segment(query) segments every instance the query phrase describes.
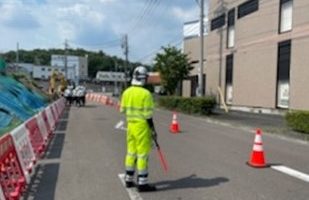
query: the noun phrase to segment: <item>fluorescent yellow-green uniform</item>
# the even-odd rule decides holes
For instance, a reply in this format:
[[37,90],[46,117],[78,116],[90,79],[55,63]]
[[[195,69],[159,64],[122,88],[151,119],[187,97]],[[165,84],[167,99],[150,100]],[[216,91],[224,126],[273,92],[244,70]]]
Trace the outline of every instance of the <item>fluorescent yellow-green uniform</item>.
[[120,111],[126,115],[127,123],[127,152],[126,156],[125,161],[126,172],[133,175],[136,167],[137,169],[139,178],[145,176],[145,179],[141,178],[139,180],[139,184],[146,184],[147,180],[148,170],[148,159],[149,153],[151,149],[152,143],[152,136],[151,130],[146,120],[152,118],[153,114],[154,105],[152,96],[150,92],[146,89],[142,87],[138,86],[132,86],[127,89],[124,92],[121,99],[121,106]]

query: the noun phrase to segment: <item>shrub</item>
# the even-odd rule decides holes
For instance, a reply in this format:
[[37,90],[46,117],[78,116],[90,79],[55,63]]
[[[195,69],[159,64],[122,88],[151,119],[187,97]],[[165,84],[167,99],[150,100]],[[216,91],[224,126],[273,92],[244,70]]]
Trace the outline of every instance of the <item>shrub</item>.
[[168,109],[171,109],[180,111],[191,114],[191,113],[200,114],[210,114],[214,108],[216,104],[216,102],[215,98],[211,96],[207,97],[197,97],[187,98],[171,96],[167,96],[169,97],[160,97],[158,101],[159,105]]
[[309,111],[290,111],[292,112],[288,112],[285,117],[286,120],[288,125],[289,126],[293,129],[300,132],[307,133],[309,134]]

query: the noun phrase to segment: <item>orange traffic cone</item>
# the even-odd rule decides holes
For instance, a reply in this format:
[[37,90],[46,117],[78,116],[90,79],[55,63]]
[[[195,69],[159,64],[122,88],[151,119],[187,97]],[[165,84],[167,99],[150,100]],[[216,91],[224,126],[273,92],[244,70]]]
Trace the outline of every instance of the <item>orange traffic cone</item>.
[[175,112],[173,114],[172,124],[171,122],[170,128],[170,132],[175,133],[175,134],[180,132],[179,124],[178,124],[177,120],[177,116]]
[[247,162],[247,164],[253,167],[260,168],[266,167],[267,166],[265,162],[263,147],[262,137],[262,133],[261,129],[257,129],[254,141],[253,149],[251,155],[251,160]]

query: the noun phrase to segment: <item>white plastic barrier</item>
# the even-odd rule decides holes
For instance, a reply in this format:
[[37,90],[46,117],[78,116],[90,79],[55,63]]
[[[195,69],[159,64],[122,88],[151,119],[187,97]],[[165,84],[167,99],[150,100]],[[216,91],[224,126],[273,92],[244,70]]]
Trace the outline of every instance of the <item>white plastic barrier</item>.
[[37,120],[38,126],[39,128],[43,138],[46,144],[48,141],[48,136],[49,134],[44,120],[43,115],[43,111],[39,113],[35,116]]
[[55,102],[52,104],[51,105],[55,115],[55,121],[57,122],[59,118],[60,114],[60,110],[59,112],[57,105],[57,102]]
[[55,123],[56,123],[52,113],[51,106],[49,106],[45,109],[48,121],[49,124],[51,128],[51,131],[53,131],[55,127]]
[[63,98],[59,99],[57,102],[58,110],[60,113],[59,114],[61,115],[65,107],[65,99]]
[[25,126],[25,124],[22,124],[16,128],[10,133],[13,139],[15,148],[17,152],[17,155],[19,160],[27,182],[28,184],[30,181],[30,176],[33,170],[35,165],[36,159],[30,140],[28,134],[29,136],[28,130]]
[[2,188],[1,187],[0,185],[0,200],[5,200],[5,199]]

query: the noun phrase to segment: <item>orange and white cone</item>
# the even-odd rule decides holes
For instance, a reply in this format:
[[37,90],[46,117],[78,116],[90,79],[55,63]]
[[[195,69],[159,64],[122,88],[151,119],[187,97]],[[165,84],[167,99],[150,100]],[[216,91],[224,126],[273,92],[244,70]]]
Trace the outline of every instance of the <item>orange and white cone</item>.
[[262,133],[261,129],[257,129],[254,141],[253,148],[251,155],[251,159],[247,162],[247,164],[253,167],[260,168],[266,167],[267,166],[265,160],[263,146],[262,137]]
[[177,115],[174,111],[173,115],[172,124],[171,122],[170,128],[170,132],[175,133],[175,134],[180,132],[179,123],[178,125],[177,119]]

